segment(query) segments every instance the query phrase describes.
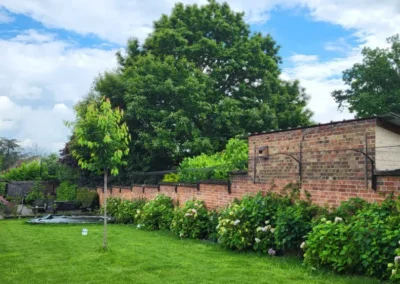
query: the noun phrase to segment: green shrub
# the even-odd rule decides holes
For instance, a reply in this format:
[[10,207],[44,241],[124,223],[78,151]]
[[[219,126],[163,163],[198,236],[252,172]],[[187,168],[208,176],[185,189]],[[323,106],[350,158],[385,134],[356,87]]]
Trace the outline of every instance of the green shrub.
[[[117,215],[118,209],[120,206],[122,202],[122,199],[118,197],[111,197],[107,198],[107,215],[114,217]],[[104,215],[104,207],[102,207],[100,211],[102,215],[103,213]]]
[[18,167],[9,169],[11,170],[2,174],[1,177],[7,180],[14,181],[22,181],[39,180],[40,178],[40,162],[38,161],[31,161],[33,162],[23,163]]
[[44,187],[43,186],[39,181],[35,181],[31,191],[28,194],[25,199],[26,203],[28,204],[32,204],[34,201],[41,200],[45,199],[44,191]]
[[285,207],[281,207],[278,211],[276,217],[277,218],[276,225],[276,229],[274,235],[276,244],[278,248],[285,250],[300,250],[300,245],[305,239],[306,235],[310,232],[312,227],[311,222],[312,218],[316,216],[319,211],[319,206],[313,206],[307,202],[300,201],[291,206]]
[[57,187],[56,192],[56,200],[61,201],[75,201],[77,197],[77,186],[72,184],[68,182],[63,182]]
[[170,228],[173,215],[173,203],[171,198],[164,195],[157,195],[156,198],[146,203],[141,210],[137,210],[137,214],[135,216],[138,228],[149,230],[169,229]]
[[356,214],[345,221],[340,217],[336,217],[334,221],[329,221],[322,219],[320,223],[316,224],[309,235],[305,244],[305,263],[313,267],[327,266],[338,272],[353,273],[387,279],[390,275],[387,269],[389,263],[395,256],[395,250],[400,239],[400,229],[399,215],[394,202],[390,200],[386,200],[383,204],[372,204],[362,209],[358,209]]
[[87,188],[78,188],[77,191],[76,196],[76,200],[79,205],[83,208],[98,208],[99,206],[99,197],[96,190],[91,189]]
[[348,200],[343,202],[342,201],[340,206],[334,211],[334,215],[337,216],[341,217],[345,219],[348,219],[356,214],[357,212],[366,208],[370,205],[369,204],[368,202],[362,199],[357,197],[358,198],[351,198]]
[[174,211],[173,218],[171,225],[171,231],[181,238],[185,238],[202,239],[207,238],[208,234],[208,228],[209,216],[206,208],[203,201],[195,200],[193,201],[187,201],[182,208],[176,207]]
[[[393,258],[393,262],[390,262],[388,265],[388,274],[390,274],[390,279],[395,282],[399,282],[400,280],[400,248],[397,248],[395,251],[395,257]],[[400,245],[400,242],[399,243]]]
[[275,214],[281,206],[288,206],[291,200],[279,196],[275,194],[269,194],[264,197],[260,193],[254,196],[246,196],[240,201],[235,202],[220,213],[218,228],[218,240],[224,247],[237,250],[244,250],[252,248],[257,251],[265,253],[274,245],[274,241],[273,234],[275,230]]
[[304,261],[307,265],[315,268],[319,268],[325,266],[339,272],[349,272],[353,271],[354,266],[358,260],[357,252],[357,248],[354,244],[352,239],[349,239],[350,233],[351,225],[337,219],[337,222],[333,222],[323,217],[320,222],[313,227],[303,247],[305,250]]
[[5,195],[6,187],[6,183],[4,182],[0,182],[0,196],[4,196]]
[[179,177],[178,174],[172,173],[164,175],[163,180],[161,181],[166,182],[170,182],[175,183],[179,181]]
[[116,218],[116,222],[119,223],[131,224],[135,223],[135,217],[138,211],[142,209],[145,204],[145,203],[144,199],[137,199],[132,201],[126,200],[122,200],[117,209],[117,211],[114,215],[110,215]]
[[228,142],[224,151],[210,155],[202,154],[198,156],[190,158],[185,158],[181,163],[178,170],[179,181],[192,183],[204,180],[227,180],[231,171],[246,169],[248,160],[248,147],[247,142],[237,139],[230,139]]
[[213,210],[214,211],[208,211],[208,216],[207,229],[206,227],[207,233],[207,239],[212,241],[216,242],[218,238],[218,234],[217,230],[219,213],[217,211]]

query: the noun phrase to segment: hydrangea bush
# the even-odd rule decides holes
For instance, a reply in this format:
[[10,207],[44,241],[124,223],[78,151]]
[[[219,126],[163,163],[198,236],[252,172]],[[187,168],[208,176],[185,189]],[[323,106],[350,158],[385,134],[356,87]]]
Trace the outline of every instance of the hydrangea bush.
[[311,230],[312,226],[311,222],[314,217],[322,210],[320,207],[311,205],[309,202],[299,201],[291,206],[285,207],[281,207],[278,211],[276,217],[276,229],[274,234],[276,246],[283,250],[298,251],[301,243],[303,242],[306,236]]
[[138,228],[149,230],[162,230],[170,228],[173,215],[173,202],[171,198],[161,194],[158,194],[156,198],[148,202],[144,205],[142,209],[138,209],[135,216],[136,223]]
[[109,215],[115,218],[117,223],[131,224],[135,223],[135,218],[137,211],[143,207],[145,203],[145,199],[135,199],[131,201],[118,198],[112,197],[107,199],[107,211]]
[[339,216],[331,220],[322,219],[319,223],[314,226],[303,247],[305,249],[304,260],[306,264],[316,268],[326,266],[331,268],[336,271],[340,272],[370,276],[385,279],[389,278],[391,273],[388,270],[388,266],[396,255],[396,249],[400,236],[400,229],[399,215],[396,203],[390,199],[381,204],[371,204],[360,209],[358,209],[355,215],[346,220]]
[[203,239],[208,236],[208,230],[209,215],[203,201],[197,200],[192,201],[187,201],[183,207],[176,207],[173,214],[173,218],[171,226],[171,231],[181,238],[186,238]]
[[268,249],[272,247],[274,242],[273,234],[275,229],[275,212],[282,206],[288,206],[291,200],[279,196],[275,194],[267,194],[264,198],[260,193],[254,196],[246,196],[240,201],[236,201],[221,212],[219,219],[219,223],[217,227],[218,231],[218,241],[224,247],[236,250],[244,250],[252,248],[257,251],[264,252],[268,252]]

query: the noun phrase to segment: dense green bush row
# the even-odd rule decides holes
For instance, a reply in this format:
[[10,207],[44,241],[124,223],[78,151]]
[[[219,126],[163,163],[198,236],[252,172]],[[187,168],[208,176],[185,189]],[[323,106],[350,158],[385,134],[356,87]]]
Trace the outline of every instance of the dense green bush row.
[[198,200],[187,201],[183,206],[174,208],[171,198],[161,195],[145,204],[143,200],[127,201],[111,198],[108,203],[108,210],[119,222],[136,224],[138,228],[149,230],[169,229],[180,238],[209,239],[216,241],[225,248],[242,251],[252,251],[272,255],[280,255],[286,253],[302,254],[304,249],[304,263],[310,268],[329,268],[342,273],[366,275],[383,279],[390,278],[400,280],[400,202],[389,198],[381,204],[370,204],[359,198],[351,199],[335,209],[330,210],[314,205],[308,200],[301,200],[295,195],[281,195],[270,192],[264,196],[260,193],[254,196],[247,196],[240,200],[236,200],[231,204],[218,212],[208,211],[203,202]]
[[[316,221],[304,245],[305,252],[304,257],[304,262],[308,265],[315,268],[324,267],[328,267],[338,272],[354,274],[359,274],[386,279],[390,277],[392,272],[389,268],[393,268],[393,278],[397,276],[400,272],[394,266],[393,261],[396,256],[396,249],[400,240],[400,226],[399,202],[388,199],[381,204],[369,204],[358,199],[344,203],[336,212],[339,213],[329,218],[323,218],[318,221]],[[341,214],[348,217],[340,217]]]
[[177,174],[168,174],[164,176],[163,181],[166,182],[184,182],[193,183],[204,180],[227,180],[230,172],[234,170],[240,170],[247,169],[248,157],[248,146],[246,141],[233,138],[229,140],[224,151],[210,155],[204,154],[191,158],[189,157],[184,159],[179,166]]

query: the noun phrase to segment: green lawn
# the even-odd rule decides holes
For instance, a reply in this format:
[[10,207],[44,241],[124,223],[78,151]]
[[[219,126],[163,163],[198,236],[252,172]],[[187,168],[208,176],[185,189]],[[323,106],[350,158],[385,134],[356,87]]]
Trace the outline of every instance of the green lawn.
[[[0,224],[0,283],[230,283],[330,283],[339,284],[344,283],[361,284],[378,283],[378,281],[366,278],[343,277],[330,273],[307,271],[301,264],[301,260],[295,258],[260,256],[249,253],[239,253],[227,251],[214,244],[191,240],[180,240],[167,232],[149,232],[137,230],[134,226],[122,225],[109,225],[109,251],[101,252],[102,232],[102,225],[30,225],[20,221],[2,220]],[[82,236],[81,231],[84,227],[89,229],[88,236]]]

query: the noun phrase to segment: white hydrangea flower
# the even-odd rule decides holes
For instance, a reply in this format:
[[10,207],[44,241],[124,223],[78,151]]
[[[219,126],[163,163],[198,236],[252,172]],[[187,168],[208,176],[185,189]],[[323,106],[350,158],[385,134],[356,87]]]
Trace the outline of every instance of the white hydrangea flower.
[[267,225],[271,222],[268,220],[264,222],[266,223],[265,224]]
[[341,222],[344,220],[340,217],[335,217],[335,223]]
[[304,249],[306,245],[305,241],[304,243],[303,241],[302,244],[300,246],[301,249]]
[[191,208],[192,213],[197,213],[197,210],[193,208],[192,210]]
[[258,243],[261,241],[259,238],[255,238],[255,242]]
[[270,231],[272,233],[276,232],[275,231],[275,228],[271,228]]
[[240,219],[239,221],[238,219],[234,221],[233,224],[233,225],[237,226],[236,225],[240,223]]

